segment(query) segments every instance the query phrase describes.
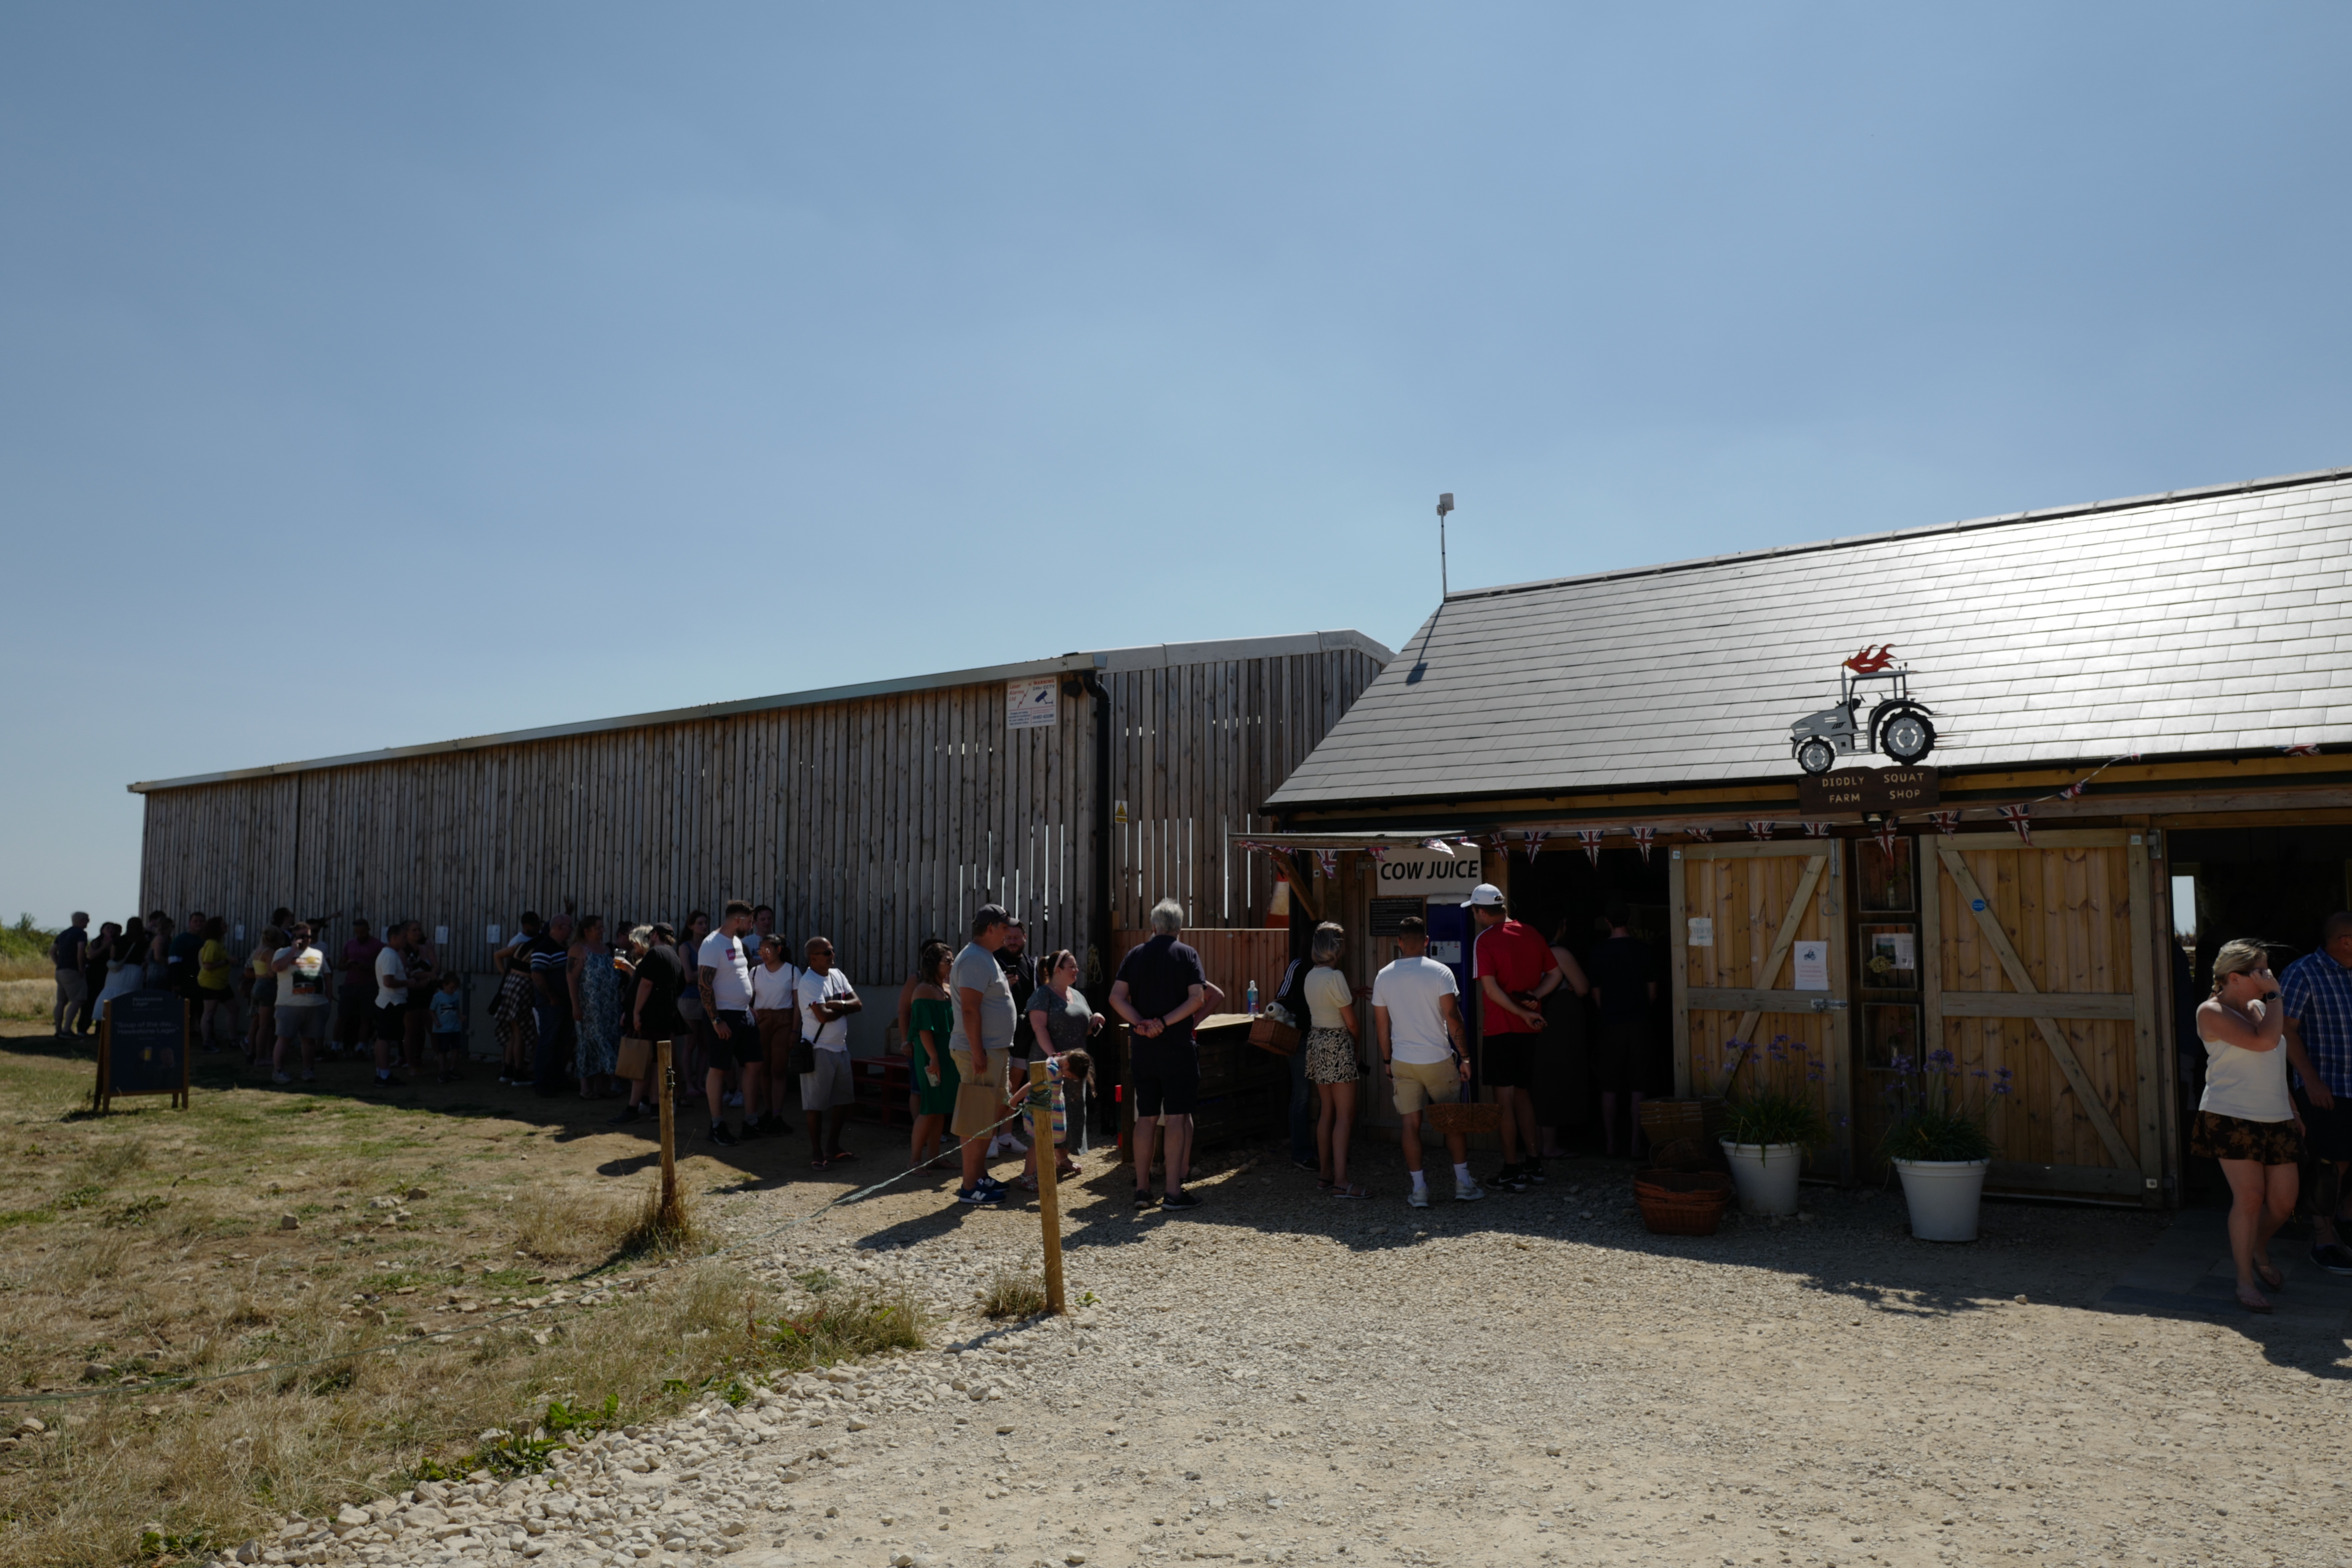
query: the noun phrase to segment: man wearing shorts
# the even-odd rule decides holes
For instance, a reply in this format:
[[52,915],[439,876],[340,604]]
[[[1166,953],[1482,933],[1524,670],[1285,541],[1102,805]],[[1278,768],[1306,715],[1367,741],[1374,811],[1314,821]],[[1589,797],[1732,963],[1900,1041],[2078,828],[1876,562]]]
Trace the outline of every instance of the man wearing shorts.
[[1165,1178],[1160,1207],[1181,1210],[1197,1207],[1202,1200],[1183,1189],[1192,1145],[1192,1114],[1199,1098],[1200,1068],[1192,1020],[1203,1012],[1209,993],[1199,952],[1177,939],[1183,926],[1183,907],[1165,898],[1150,911],[1153,935],[1123,957],[1111,990],[1112,1007],[1130,1026],[1130,1078],[1135,1090],[1135,1207],[1149,1207],[1153,1204],[1150,1177],[1156,1133],[1165,1132]]
[[[1396,1108],[1402,1121],[1402,1148],[1411,1183],[1407,1202],[1413,1207],[1428,1207],[1421,1134],[1422,1113],[1426,1105],[1456,1103],[1470,1074],[1455,978],[1451,968],[1426,956],[1426,921],[1413,915],[1400,921],[1397,938],[1401,957],[1377,973],[1372,993],[1376,1035],[1382,1061],[1389,1067]],[[1449,1131],[1444,1139],[1453,1163],[1456,1201],[1478,1201],[1486,1194],[1469,1171],[1465,1134]]]
[[[698,957],[698,989],[713,1037],[707,1048],[706,1077],[710,1142],[730,1147],[740,1142],[726,1126],[725,1083],[728,1071],[740,1068],[746,1108],[756,1104],[761,1050],[753,1010],[751,968],[741,938],[751,929],[753,911],[749,902],[739,900],[726,903],[719,928],[703,940]],[[748,1111],[744,1137],[761,1136]]]
[[289,1040],[299,1045],[302,1082],[315,1080],[313,1056],[318,1043],[326,1037],[332,1000],[330,992],[335,974],[327,953],[313,944],[313,927],[298,921],[289,931],[289,945],[274,953],[269,966],[278,984],[274,1008],[275,1039],[273,1057],[273,1081],[282,1085],[293,1081],[286,1071]]
[[[1517,1193],[1545,1180],[1538,1150],[1534,1091],[1537,1081],[1537,1049],[1545,1026],[1540,999],[1558,987],[1564,977],[1548,942],[1522,923],[1509,918],[1502,891],[1492,884],[1480,884],[1465,902],[1477,928],[1473,972],[1479,981],[1483,1006],[1481,1032],[1486,1083],[1496,1090],[1505,1164],[1486,1185]],[[1518,1156],[1523,1142],[1527,1151],[1524,1162]]]
[[377,1087],[403,1087],[405,1081],[393,1074],[392,1064],[404,1051],[410,1013],[407,961],[410,935],[407,925],[396,922],[386,932],[388,939],[376,953],[373,963],[374,984],[373,1050]]
[[2344,1206],[2352,1195],[2344,1191],[2347,1168],[2352,1168],[2352,912],[2337,912],[2323,922],[2321,949],[2291,963],[2281,978],[2286,1050],[2296,1078],[2308,1154],[2314,1164],[2313,1207],[2315,1243],[2309,1254],[2315,1263],[2335,1274],[2352,1274],[2352,1247],[2346,1247],[2340,1228],[2352,1223]]
[[960,1141],[962,1182],[956,1201],[970,1205],[1003,1203],[1007,1195],[1003,1185],[985,1173],[995,1129],[1006,1113],[1003,1096],[1017,1018],[1012,985],[997,957],[1011,931],[1011,915],[1003,907],[988,903],[973,913],[970,941],[951,962],[948,987],[953,1010],[949,1048],[961,1079],[950,1129]]
[[813,1143],[813,1166],[823,1167],[854,1158],[854,1152],[841,1148],[841,1136],[855,1098],[847,1017],[863,1007],[845,975],[835,966],[834,946],[826,937],[810,937],[804,949],[805,965],[795,986],[802,1039],[810,1046],[814,1069],[801,1076],[802,1102]]

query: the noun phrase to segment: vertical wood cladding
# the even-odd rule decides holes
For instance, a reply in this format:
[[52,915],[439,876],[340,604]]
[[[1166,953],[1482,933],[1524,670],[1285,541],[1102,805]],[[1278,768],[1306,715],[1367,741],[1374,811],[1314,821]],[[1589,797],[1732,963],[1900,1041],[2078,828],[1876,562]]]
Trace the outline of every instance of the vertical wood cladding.
[[[486,969],[490,922],[509,932],[521,910],[595,911],[613,921],[677,920],[736,896],[772,903],[788,937],[830,936],[851,974],[877,984],[904,975],[923,937],[954,938],[979,902],[999,900],[1030,921],[1033,950],[1087,947],[1096,798],[1093,699],[1065,689],[1053,728],[1007,730],[1002,683],[895,693],[147,792],[142,907],[225,913],[254,940],[273,906],[449,927],[445,961]],[[1381,668],[1367,653],[1339,649],[1107,673],[1113,803],[1125,803],[1129,820],[1109,825],[1111,927],[1137,929],[1158,897],[1180,898],[1193,927],[1262,926],[1271,886],[1265,866],[1229,844],[1270,825],[1254,810],[1299,763]]]

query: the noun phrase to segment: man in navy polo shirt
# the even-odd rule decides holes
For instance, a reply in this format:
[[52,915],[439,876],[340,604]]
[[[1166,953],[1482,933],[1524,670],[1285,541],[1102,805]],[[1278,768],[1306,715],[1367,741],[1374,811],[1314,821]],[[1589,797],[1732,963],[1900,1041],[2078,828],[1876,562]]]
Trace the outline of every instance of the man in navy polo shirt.
[[2314,1204],[2315,1243],[2310,1255],[2314,1262],[2336,1274],[2352,1274],[2352,1247],[2346,1247],[2337,1226],[2352,1222],[2345,1211],[2345,1176],[2352,1163],[2352,912],[2337,912],[2324,921],[2321,948],[2290,964],[2280,980],[2288,1060],[2296,1074],[2309,1158],[2315,1163]]

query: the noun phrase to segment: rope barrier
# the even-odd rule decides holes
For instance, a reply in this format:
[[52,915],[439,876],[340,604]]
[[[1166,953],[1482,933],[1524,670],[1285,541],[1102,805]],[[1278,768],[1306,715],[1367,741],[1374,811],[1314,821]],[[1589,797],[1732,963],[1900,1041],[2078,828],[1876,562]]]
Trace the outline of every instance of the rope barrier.
[[[258,1376],[345,1363],[368,1355],[391,1354],[441,1343],[552,1310],[547,1306],[506,1312],[460,1328],[441,1330],[299,1361],[270,1363],[213,1373],[183,1375],[96,1389],[28,1394],[0,1393],[0,1405],[73,1404],[96,1399],[175,1391],[237,1378]],[[757,1235],[733,1242],[701,1256],[707,1258],[719,1258],[810,1222],[836,1208],[863,1200],[929,1166],[928,1159],[903,1171],[835,1198]],[[975,1136],[993,1139],[999,1130],[1022,1118],[1034,1104],[1050,1104],[1050,1095],[1040,1100],[1034,1092],[1023,1097],[1023,1104]],[[594,1279],[623,1266],[616,1260],[566,1279],[566,1285]],[[551,1327],[584,1315],[584,1311],[546,1321]]]

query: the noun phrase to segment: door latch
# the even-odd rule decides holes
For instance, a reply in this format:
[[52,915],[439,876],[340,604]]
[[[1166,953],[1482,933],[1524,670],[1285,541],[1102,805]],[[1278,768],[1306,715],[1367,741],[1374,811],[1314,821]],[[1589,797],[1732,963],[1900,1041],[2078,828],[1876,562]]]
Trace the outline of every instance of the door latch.
[[1832,1010],[1847,1010],[1850,1003],[1843,999],[1826,998],[1815,998],[1810,1004],[1811,1010],[1817,1013],[1823,1013]]

